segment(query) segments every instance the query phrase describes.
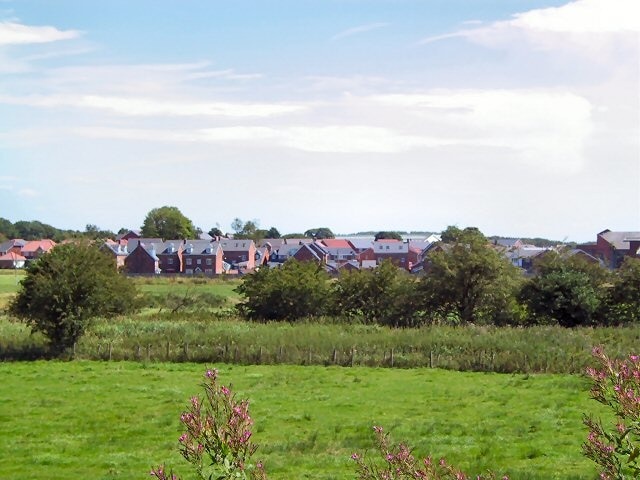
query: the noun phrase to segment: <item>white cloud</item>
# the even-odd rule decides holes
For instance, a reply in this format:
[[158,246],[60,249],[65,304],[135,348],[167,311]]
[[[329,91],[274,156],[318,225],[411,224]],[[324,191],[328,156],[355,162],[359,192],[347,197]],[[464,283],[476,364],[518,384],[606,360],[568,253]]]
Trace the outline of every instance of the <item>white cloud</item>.
[[[636,0],[577,0],[562,6],[532,10],[513,15],[511,19],[497,22],[477,28],[470,28],[425,38],[419,43],[426,44],[451,38],[462,37],[477,43],[489,46],[511,46],[515,43],[526,42],[543,49],[551,50],[590,46],[599,50],[610,47],[610,43],[621,41],[638,47],[638,36],[640,32],[640,3]],[[594,55],[593,49],[583,53],[587,55]]]
[[304,105],[288,104],[212,102],[187,100],[168,100],[151,97],[125,97],[102,95],[38,95],[18,97],[5,95],[0,97],[0,103],[52,108],[59,107],[87,108],[107,111],[126,116],[211,116],[234,117],[266,117],[294,113],[306,109]]
[[373,23],[354,27],[347,29],[333,36],[330,40],[336,40],[347,37],[367,32],[385,27],[390,24],[382,22],[376,22],[378,23]]
[[11,21],[2,21],[0,24],[0,46],[11,45],[45,43],[76,38],[81,35],[81,32],[74,30],[68,30],[64,31],[50,26],[33,26],[25,25]]

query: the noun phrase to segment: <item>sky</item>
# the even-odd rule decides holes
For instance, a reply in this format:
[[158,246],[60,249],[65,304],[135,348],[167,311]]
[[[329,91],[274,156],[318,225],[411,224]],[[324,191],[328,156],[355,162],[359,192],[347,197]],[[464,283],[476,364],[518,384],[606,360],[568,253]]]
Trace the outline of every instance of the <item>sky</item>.
[[283,234],[325,226],[337,233],[386,230],[439,232],[450,225],[478,227],[484,234],[589,242],[602,230],[640,231],[640,2],[633,0],[237,0],[231,2],[196,0],[56,0],[0,0],[0,216],[11,220],[38,220],[59,228],[83,230],[88,223],[114,231],[140,227],[150,209],[174,205],[205,232],[215,226],[230,232],[232,219],[257,220],[262,228],[276,227]]

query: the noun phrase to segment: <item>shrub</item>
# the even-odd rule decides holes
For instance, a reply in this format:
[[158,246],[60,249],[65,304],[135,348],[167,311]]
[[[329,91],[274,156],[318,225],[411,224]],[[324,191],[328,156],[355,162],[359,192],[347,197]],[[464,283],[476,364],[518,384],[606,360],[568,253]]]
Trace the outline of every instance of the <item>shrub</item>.
[[585,416],[584,423],[589,429],[588,439],[583,445],[583,453],[601,468],[600,479],[606,480],[640,479],[640,356],[632,355],[625,360],[611,360],[599,346],[593,349],[593,354],[599,363],[599,368],[588,368],[587,372],[593,381],[591,396],[597,401],[609,407],[613,414],[618,418],[614,428],[606,429],[601,420],[596,420],[591,416]]

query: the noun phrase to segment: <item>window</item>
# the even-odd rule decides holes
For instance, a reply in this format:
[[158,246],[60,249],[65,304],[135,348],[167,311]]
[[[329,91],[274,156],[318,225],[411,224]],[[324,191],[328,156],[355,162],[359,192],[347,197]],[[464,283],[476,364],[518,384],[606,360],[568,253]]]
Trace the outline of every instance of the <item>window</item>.
[[389,244],[388,246],[387,244],[386,249],[389,250],[390,248]]
[[206,261],[206,265],[212,265],[212,260],[211,258],[207,258]]
[[210,275],[213,274],[213,270],[211,269],[205,269],[205,274],[206,274]]
[[185,274],[190,275],[194,274],[193,273],[193,269],[185,269]]
[[[187,258],[186,261],[186,265],[192,265],[192,260],[191,258]],[[188,271],[187,273],[189,273]]]
[[197,260],[197,264],[199,265],[203,262],[202,261],[199,257]]
[[167,259],[167,264],[169,265],[173,265],[173,261],[174,259],[170,257],[170,258]]

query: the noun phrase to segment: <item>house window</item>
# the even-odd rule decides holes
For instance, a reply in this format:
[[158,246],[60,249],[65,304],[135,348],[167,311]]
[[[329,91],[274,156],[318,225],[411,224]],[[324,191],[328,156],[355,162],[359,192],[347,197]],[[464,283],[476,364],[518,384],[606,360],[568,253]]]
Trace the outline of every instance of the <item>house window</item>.
[[[186,261],[186,265],[192,265],[192,260],[191,258],[187,258]],[[189,273],[188,269],[187,272],[188,273]],[[192,274],[192,271],[191,272]]]
[[388,246],[387,244],[386,249],[389,250],[390,248],[389,244]]
[[210,275],[213,274],[213,270],[211,269],[205,269],[205,274],[206,274]]
[[173,265],[173,258],[168,258],[167,260],[167,264],[169,265]]
[[245,261],[247,260],[247,256],[245,255],[241,255],[241,261]]
[[199,257],[197,260],[197,264],[200,265],[201,264],[201,260]]
[[186,269],[185,272],[188,275],[192,275],[193,273],[193,269]]
[[206,261],[206,265],[212,265],[212,260],[211,258],[207,258]]

